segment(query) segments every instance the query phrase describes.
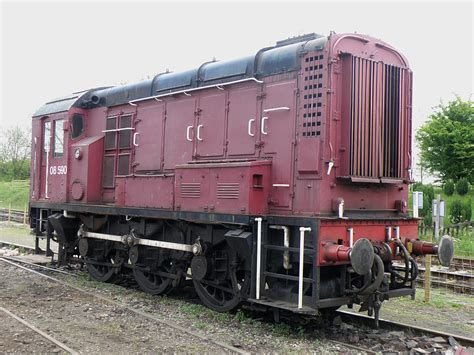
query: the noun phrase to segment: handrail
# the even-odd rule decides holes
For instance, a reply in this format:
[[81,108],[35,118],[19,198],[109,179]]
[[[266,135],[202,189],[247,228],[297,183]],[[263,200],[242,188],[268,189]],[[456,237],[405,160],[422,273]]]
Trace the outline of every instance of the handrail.
[[187,94],[190,92],[207,89],[210,88],[217,88],[225,86],[244,82],[251,81],[261,84],[264,82],[253,77],[250,78],[242,79],[225,83],[216,84],[200,87],[183,90],[179,91],[171,92],[165,94],[155,95],[143,98],[132,100],[128,102],[130,103],[134,103],[144,101],[151,99],[155,99],[180,94]]

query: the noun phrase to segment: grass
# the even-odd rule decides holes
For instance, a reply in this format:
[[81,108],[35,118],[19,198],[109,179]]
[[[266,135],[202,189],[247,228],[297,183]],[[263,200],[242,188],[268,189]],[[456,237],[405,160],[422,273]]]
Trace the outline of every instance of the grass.
[[458,234],[453,236],[454,244],[455,256],[462,257],[469,257],[474,258],[474,229],[471,227],[469,227]]
[[29,188],[28,181],[12,182],[0,181],[0,208],[8,208],[11,202],[12,209],[22,210],[28,205],[29,197]]

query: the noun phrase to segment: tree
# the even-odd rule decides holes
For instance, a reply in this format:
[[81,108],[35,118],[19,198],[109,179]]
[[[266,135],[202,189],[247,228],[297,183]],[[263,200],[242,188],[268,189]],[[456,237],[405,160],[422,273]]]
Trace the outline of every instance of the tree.
[[466,178],[472,183],[474,183],[474,102],[470,100],[464,101],[458,97],[454,100],[445,105],[440,104],[435,112],[431,114],[428,120],[417,132],[416,137],[421,153],[421,161],[424,168],[431,173],[439,176],[444,183],[450,179],[456,181],[462,178]]
[[15,179],[27,179],[29,175],[29,169],[30,147],[31,142],[29,130],[22,129],[17,126],[12,128],[2,131],[0,137],[0,180]]

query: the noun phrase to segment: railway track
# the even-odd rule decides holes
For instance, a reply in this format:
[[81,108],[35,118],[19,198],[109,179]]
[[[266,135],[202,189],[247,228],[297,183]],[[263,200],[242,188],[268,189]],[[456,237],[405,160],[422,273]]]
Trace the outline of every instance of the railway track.
[[[223,343],[185,328],[179,325],[157,318],[152,315],[129,307],[109,298],[88,291],[64,281],[48,275],[42,272],[67,274],[69,276],[78,276],[78,274],[71,273],[41,265],[39,265],[15,258],[8,258],[0,257],[0,261],[5,262],[54,282],[92,296],[96,298],[116,305],[136,314],[157,322],[205,341],[211,342],[221,348],[234,353],[245,354],[248,352],[228,344]],[[433,337],[440,336],[447,339],[451,337],[457,341],[460,345],[474,347],[474,340],[463,336],[447,333],[432,329],[424,328],[402,323],[385,320],[380,320],[380,328],[388,331],[399,330],[413,334]],[[337,311],[338,315],[348,324],[362,325],[372,329],[373,326],[373,318],[366,316],[343,311]],[[339,340],[328,338],[327,340],[344,347],[367,353],[377,353],[368,348],[359,346]],[[34,270],[35,268],[41,270],[41,272]]]
[[[78,276],[77,274],[69,273],[53,268],[37,264],[11,257],[0,257],[0,260],[7,263],[59,284],[73,289],[101,300],[123,308],[131,312],[170,327],[180,332],[183,332],[200,339],[214,344],[229,352],[240,354],[250,354],[249,352],[225,343],[213,339],[209,337],[195,332],[178,325],[162,319],[157,318],[151,315],[127,306],[104,296],[93,293],[73,285],[64,281],[45,274],[33,269],[35,268],[46,272],[53,273],[67,274],[69,276]],[[360,352],[371,354],[376,354],[376,352],[370,350],[370,349],[334,339],[326,339],[331,343]]]
[[[474,347],[474,338],[470,338],[429,328],[417,326],[400,322],[391,321],[383,319],[379,319],[379,328],[387,330],[394,330],[409,331],[414,334],[419,335],[427,335],[431,337],[442,337],[448,339],[451,337],[457,341],[461,345],[467,347]],[[346,322],[354,324],[362,324],[370,327],[374,322],[373,318],[365,315],[341,310],[335,312]]]
[[[30,266],[28,267],[21,265],[19,261],[3,258],[5,257],[0,257],[0,261],[4,262],[49,280],[53,282],[93,297],[116,306],[147,319],[161,324],[167,327],[172,328],[182,334],[184,333],[205,342],[210,343],[220,348],[224,351],[240,354],[249,354],[248,352],[233,346],[211,338],[166,320],[160,319],[150,314],[135,309],[116,301],[95,293],[93,293],[56,278],[32,269],[32,267],[37,267],[38,265],[30,263],[22,262],[24,264]],[[51,272],[58,272],[58,270],[52,268],[44,267],[42,269]]]
[[72,355],[78,355],[79,353],[69,347],[65,344],[56,339],[45,332],[39,329],[24,319],[20,317],[4,307],[0,306],[0,311],[12,318],[23,325],[27,327],[34,332],[62,349],[68,353]]

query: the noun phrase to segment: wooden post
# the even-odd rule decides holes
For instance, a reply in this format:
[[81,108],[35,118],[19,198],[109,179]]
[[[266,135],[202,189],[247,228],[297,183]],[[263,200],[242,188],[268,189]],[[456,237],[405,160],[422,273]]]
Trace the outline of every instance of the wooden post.
[[[425,303],[430,301],[431,275],[431,256],[432,255],[429,254],[425,255],[425,264],[424,285],[424,299]],[[428,235],[428,242],[432,242],[432,237],[430,233]]]
[[8,224],[10,224],[11,218],[11,202],[9,202],[8,215]]
[[25,202],[24,209],[23,224],[25,224],[26,226],[27,222],[26,224],[27,216],[27,205]]

